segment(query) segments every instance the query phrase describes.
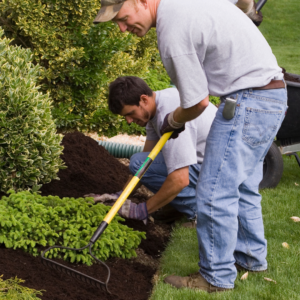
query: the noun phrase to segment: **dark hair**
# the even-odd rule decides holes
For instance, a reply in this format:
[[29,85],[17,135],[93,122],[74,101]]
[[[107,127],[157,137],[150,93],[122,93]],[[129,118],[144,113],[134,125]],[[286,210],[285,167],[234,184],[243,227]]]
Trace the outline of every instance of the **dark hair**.
[[109,85],[109,90],[108,105],[110,110],[115,114],[120,114],[125,104],[126,105],[135,105],[139,106],[140,99],[141,95],[153,96],[153,92],[150,88],[145,81],[138,77],[132,76],[125,76],[118,78]]

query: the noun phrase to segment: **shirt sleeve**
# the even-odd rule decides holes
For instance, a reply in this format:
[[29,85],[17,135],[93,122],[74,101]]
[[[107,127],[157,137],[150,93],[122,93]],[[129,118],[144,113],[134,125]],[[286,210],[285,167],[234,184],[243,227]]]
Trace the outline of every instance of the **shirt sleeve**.
[[165,145],[162,150],[165,161],[167,168],[168,174],[169,174],[176,170],[187,166],[192,165],[197,163],[197,151],[196,146],[197,136],[197,132],[196,128],[192,127],[187,123],[184,131],[179,134],[178,138],[174,139],[170,139]]
[[172,81],[178,89],[180,96],[180,102],[182,108],[188,108],[193,106],[202,101],[202,100],[209,95],[207,79],[204,71],[202,66],[196,53],[192,53],[166,58],[162,58],[166,69]]

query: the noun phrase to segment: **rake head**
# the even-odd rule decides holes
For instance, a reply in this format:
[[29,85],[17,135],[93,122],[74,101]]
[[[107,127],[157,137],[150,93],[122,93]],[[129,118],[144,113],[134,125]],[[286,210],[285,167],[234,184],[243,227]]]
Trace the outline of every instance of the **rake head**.
[[[59,246],[53,246],[47,249],[43,252],[41,257],[42,259],[42,263],[47,267],[68,275],[81,281],[94,287],[101,289],[110,293],[107,286],[110,278],[110,270],[108,266],[103,262],[96,258],[92,253],[91,248],[93,244],[89,243],[87,246],[78,249]],[[97,261],[99,262],[107,268],[108,274],[107,278],[105,282],[103,282],[71,268],[57,262],[49,259],[45,257],[45,253],[49,251],[54,248],[58,248],[71,250],[76,251],[80,251],[88,247],[89,247],[89,251],[91,256]]]

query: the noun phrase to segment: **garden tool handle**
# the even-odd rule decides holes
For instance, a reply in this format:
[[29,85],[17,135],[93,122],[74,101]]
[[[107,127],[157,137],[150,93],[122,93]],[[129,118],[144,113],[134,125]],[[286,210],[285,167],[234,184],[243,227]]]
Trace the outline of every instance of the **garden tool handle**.
[[259,0],[256,4],[256,11],[259,12],[265,4],[267,1],[268,0]]
[[100,236],[118,212],[121,207],[124,203],[133,190],[147,170],[151,164],[163,147],[174,131],[168,132],[163,135],[152,150],[148,156],[143,164],[133,177],[119,197],[115,203],[108,212],[99,226],[90,240],[90,243],[95,243]]

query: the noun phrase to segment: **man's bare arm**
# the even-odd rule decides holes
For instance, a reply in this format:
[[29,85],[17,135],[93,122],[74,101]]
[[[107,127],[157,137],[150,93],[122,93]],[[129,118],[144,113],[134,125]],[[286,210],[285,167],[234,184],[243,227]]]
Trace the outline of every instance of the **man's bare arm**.
[[151,152],[153,148],[154,148],[158,141],[159,140],[147,140],[147,138],[144,146],[143,151],[144,152]]
[[183,109],[185,108],[179,107],[175,110],[175,111],[173,116],[175,121],[179,123],[184,123],[192,120],[196,118],[200,115],[202,114],[202,113],[206,108],[209,104],[209,96],[207,96],[207,97],[197,104],[189,108]]

